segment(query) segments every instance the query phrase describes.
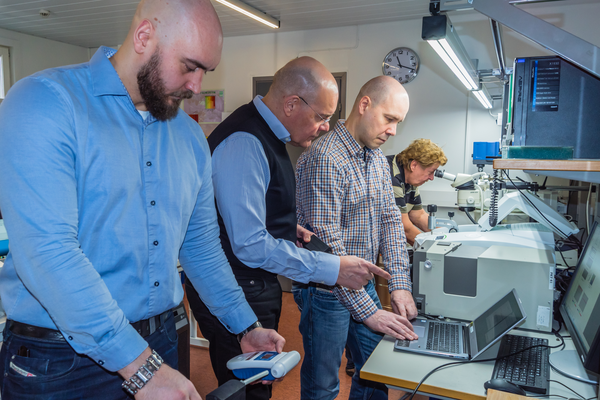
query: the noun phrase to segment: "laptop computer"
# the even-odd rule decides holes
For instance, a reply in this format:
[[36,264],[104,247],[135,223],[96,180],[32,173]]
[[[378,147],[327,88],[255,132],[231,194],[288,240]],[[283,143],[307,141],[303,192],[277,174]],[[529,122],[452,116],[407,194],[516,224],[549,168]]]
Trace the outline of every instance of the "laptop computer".
[[476,358],[489,348],[510,331],[525,321],[526,315],[515,288],[506,295],[473,321],[469,323],[451,322],[432,320],[427,320],[419,318],[412,323],[415,333],[420,337],[416,340],[395,340],[394,350],[404,351],[443,357],[470,360]]

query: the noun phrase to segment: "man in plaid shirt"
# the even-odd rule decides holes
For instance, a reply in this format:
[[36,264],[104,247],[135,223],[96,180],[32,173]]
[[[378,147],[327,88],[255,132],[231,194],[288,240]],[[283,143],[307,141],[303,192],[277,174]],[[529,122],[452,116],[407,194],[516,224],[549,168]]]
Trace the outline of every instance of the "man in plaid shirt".
[[296,175],[297,181],[297,212],[299,224],[313,230],[315,234],[331,247],[335,255],[354,255],[375,263],[381,252],[385,267],[392,277],[389,283],[393,313],[382,310],[372,281],[359,290],[325,286],[313,283],[308,285],[295,284],[294,297],[301,311],[300,330],[303,336],[305,355],[301,371],[302,399],[334,399],[339,391],[338,372],[344,347],[347,341],[356,367],[349,399],[388,399],[385,385],[361,380],[359,376],[361,368],[381,339],[382,333],[401,339],[416,339],[409,320],[417,316],[417,311],[412,297],[406,241],[399,209],[395,205],[388,162],[379,147],[391,136],[395,136],[397,124],[403,120],[409,108],[408,96],[404,88],[391,77],[380,76],[369,81],[362,87],[346,122],[338,122],[334,130],[315,142],[298,160]]

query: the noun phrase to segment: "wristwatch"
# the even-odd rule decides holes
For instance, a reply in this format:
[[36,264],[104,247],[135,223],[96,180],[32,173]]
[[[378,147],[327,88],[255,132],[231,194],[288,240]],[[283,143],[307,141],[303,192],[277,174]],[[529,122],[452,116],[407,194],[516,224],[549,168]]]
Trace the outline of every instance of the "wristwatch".
[[136,393],[145,386],[160,368],[163,362],[163,360],[157,352],[154,349],[146,361],[132,377],[122,383],[122,388],[132,395],[138,394]]
[[247,328],[238,334],[237,337],[238,342],[241,343],[242,338],[251,331],[257,328],[262,328],[262,324],[258,321],[255,322]]

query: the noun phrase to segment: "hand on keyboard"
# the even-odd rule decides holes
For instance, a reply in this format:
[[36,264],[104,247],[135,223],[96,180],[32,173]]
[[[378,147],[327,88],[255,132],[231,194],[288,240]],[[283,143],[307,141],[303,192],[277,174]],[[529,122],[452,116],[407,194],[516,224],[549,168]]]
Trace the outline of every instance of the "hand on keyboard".
[[414,333],[412,325],[405,317],[383,310],[378,310],[375,314],[363,321],[367,326],[376,331],[392,336],[397,339],[405,340],[414,340],[419,337]]

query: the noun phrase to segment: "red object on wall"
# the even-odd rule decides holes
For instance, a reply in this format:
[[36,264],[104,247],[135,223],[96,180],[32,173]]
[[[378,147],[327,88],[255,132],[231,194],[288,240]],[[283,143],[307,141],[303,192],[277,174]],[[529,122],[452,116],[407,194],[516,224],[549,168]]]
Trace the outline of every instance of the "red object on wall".
[[198,122],[198,114],[188,114],[189,116],[197,122]]

